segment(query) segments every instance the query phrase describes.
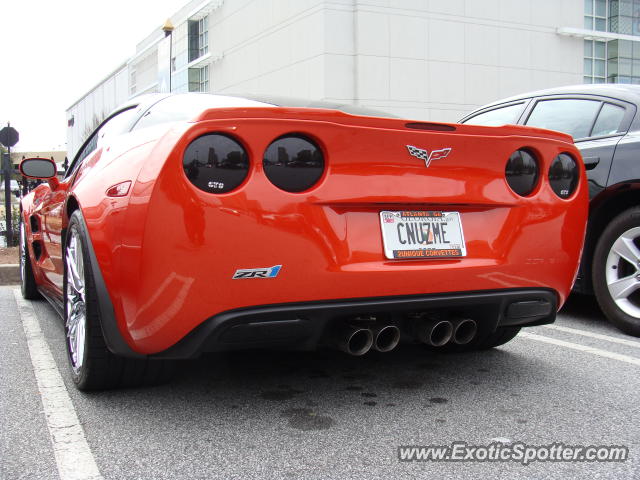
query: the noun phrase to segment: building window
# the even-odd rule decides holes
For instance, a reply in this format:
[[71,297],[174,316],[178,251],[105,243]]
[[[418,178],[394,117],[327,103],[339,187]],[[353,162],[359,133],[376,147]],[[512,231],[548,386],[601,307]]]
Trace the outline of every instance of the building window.
[[640,43],[626,40],[613,40],[608,43],[608,58],[607,62],[608,78],[608,83],[627,83],[640,84]]
[[[614,40],[607,43],[607,82],[612,83],[640,83],[640,43],[628,40]],[[636,36],[640,35],[640,0],[609,0],[609,28],[610,32]]]
[[198,20],[189,20],[188,25],[189,57],[189,62],[201,57],[208,53],[208,27],[209,19],[208,15]]
[[[600,41],[596,40],[584,40],[584,83],[633,83],[640,84],[640,42],[625,40]],[[584,0],[584,25],[586,29],[600,31],[604,31],[640,37],[640,0]]]
[[607,43],[603,41],[584,40],[584,83],[605,83],[607,76],[606,63],[607,57],[606,53],[607,47]]
[[206,65],[198,70],[200,70],[200,92],[209,92],[209,65]]
[[200,92],[209,93],[209,65],[206,65],[200,68],[189,68],[189,92]]
[[640,2],[637,0],[610,0],[609,5],[609,31],[617,33],[632,35],[640,35]]
[[130,94],[133,95],[135,94],[137,89],[136,82],[136,72],[133,68],[130,73]]
[[607,0],[584,0],[584,28],[590,30],[607,31],[607,20],[608,16],[607,7]]
[[199,57],[203,56],[208,53],[208,16],[206,16],[198,21],[198,37]]

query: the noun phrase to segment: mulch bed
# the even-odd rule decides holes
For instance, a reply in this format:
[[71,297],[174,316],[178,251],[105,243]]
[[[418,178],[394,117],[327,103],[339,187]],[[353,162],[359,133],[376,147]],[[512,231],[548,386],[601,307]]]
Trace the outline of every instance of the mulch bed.
[[12,247],[10,248],[0,248],[0,264],[18,264],[18,247]]

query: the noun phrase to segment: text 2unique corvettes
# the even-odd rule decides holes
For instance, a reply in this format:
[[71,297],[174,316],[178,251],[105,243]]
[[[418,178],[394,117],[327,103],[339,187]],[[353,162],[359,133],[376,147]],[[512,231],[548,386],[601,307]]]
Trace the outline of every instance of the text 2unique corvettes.
[[391,350],[401,341],[420,342],[442,349],[487,348],[509,342],[523,326],[551,323],[572,287],[582,249],[587,211],[587,185],[580,155],[569,135],[526,127],[488,127],[412,122],[332,105],[284,106],[278,102],[200,94],[142,96],[116,111],[101,124],[80,149],[61,181],[55,175],[55,165],[47,159],[25,159],[20,166],[24,176],[48,180],[22,199],[21,254],[22,292],[27,299],[43,294],[64,317],[68,351],[73,379],[80,389],[105,388],[159,379],[168,361],[211,351],[247,348],[298,348],[335,347],[354,355]]

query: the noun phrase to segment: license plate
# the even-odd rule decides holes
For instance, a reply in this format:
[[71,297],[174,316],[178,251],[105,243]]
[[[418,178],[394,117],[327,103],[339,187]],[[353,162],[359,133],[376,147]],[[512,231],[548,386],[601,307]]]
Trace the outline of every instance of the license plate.
[[464,257],[466,252],[461,220],[459,212],[423,211],[381,211],[380,218],[385,256],[389,259],[410,259]]

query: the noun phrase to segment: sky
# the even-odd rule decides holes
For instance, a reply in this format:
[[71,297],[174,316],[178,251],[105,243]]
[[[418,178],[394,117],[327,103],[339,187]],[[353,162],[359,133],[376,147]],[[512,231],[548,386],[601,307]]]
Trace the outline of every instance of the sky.
[[20,140],[13,151],[35,151],[66,150],[67,108],[135,53],[135,46],[156,29],[160,29],[166,19],[179,10],[189,0],[62,0],[58,1],[44,0],[2,1],[0,13],[0,126],[6,126],[8,121],[20,133]]

